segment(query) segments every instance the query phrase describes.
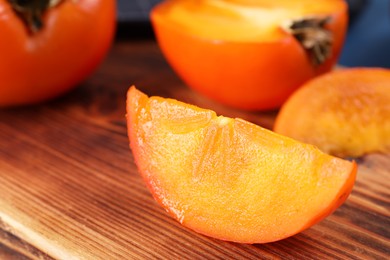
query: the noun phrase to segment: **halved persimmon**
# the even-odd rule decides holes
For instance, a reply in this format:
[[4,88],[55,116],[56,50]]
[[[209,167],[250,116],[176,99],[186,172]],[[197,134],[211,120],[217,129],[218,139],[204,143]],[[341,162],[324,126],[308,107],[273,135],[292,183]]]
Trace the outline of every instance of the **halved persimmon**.
[[336,62],[343,45],[347,24],[347,6],[343,0],[276,0],[272,1],[266,0],[166,0],[154,8],[151,13],[151,19],[159,45],[168,62],[188,86],[217,101],[238,108],[251,110],[272,109],[280,106],[292,92],[308,80],[330,70]]
[[315,224],[336,210],[347,198],[353,188],[357,164],[325,154],[314,147],[277,134],[241,119],[234,119],[216,115],[214,111],[204,109],[174,100],[157,97],[149,97],[132,87],[127,94],[127,120],[130,145],[138,168],[155,199],[176,219],[185,226],[200,233],[223,240],[247,243],[263,243],[279,240],[293,235]]
[[390,70],[382,68],[351,68],[331,72],[310,81],[292,95],[288,101],[284,104],[277,117],[274,128],[275,132],[288,136],[303,142],[310,143],[317,146],[324,152],[342,157],[356,157],[375,152],[390,152]]

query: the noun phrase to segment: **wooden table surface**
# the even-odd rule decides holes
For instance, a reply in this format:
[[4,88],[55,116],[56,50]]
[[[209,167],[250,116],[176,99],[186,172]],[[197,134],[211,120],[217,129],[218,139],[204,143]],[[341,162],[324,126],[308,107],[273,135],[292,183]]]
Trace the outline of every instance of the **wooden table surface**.
[[226,242],[199,235],[183,227],[171,218],[153,199],[136,169],[126,135],[125,112],[125,93],[132,83],[148,94],[174,98],[203,107],[213,109],[226,116],[243,118],[268,128],[272,127],[277,112],[251,113],[230,109],[206,99],[190,90],[180,81],[167,64],[153,40],[117,40],[109,55],[98,71],[77,89],[58,99],[40,105],[0,110],[0,259],[230,259],[390,259],[390,155],[373,154],[358,159],[359,167],[357,181],[351,196],[335,213],[320,223],[297,235],[275,243],[250,245]]

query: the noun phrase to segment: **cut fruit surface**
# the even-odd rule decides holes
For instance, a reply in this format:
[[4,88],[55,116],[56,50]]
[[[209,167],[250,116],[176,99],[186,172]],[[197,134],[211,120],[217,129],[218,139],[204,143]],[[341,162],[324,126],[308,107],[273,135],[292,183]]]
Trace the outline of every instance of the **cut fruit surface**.
[[305,17],[324,16],[337,12],[342,12],[346,6],[342,1],[326,0],[322,0],[314,2],[311,0],[287,1],[279,0],[275,1],[263,0],[252,1],[244,0],[205,0],[207,1],[191,0],[184,1],[178,0],[168,0],[166,4],[161,6],[161,11],[169,23],[175,24],[178,28],[183,30],[190,34],[195,35],[200,38],[227,41],[274,41],[287,36],[281,29],[284,23],[293,20],[299,20]]
[[292,1],[280,0],[261,0],[257,1],[245,0],[166,0],[155,6],[151,13],[151,20],[158,43],[165,57],[175,71],[189,87],[214,100],[229,106],[249,110],[266,110],[280,107],[287,98],[306,81],[331,69],[336,63],[342,47],[347,27],[347,6],[344,0],[296,0]]
[[149,97],[133,87],[128,91],[127,102],[127,120],[130,145],[138,168],[155,199],[176,219],[185,226],[200,233],[223,240],[247,243],[263,243],[279,240],[293,235],[313,225],[337,209],[346,199],[352,190],[356,173],[356,164],[323,153],[314,147],[274,133],[244,120],[217,116],[215,112],[180,102],[176,100],[157,97]]
[[374,152],[390,152],[390,70],[375,68],[354,68],[335,71],[314,79],[306,84],[295,93],[291,97],[283,106],[276,120],[274,129],[278,133],[289,136],[300,141],[316,145],[324,152],[344,157],[355,157]]

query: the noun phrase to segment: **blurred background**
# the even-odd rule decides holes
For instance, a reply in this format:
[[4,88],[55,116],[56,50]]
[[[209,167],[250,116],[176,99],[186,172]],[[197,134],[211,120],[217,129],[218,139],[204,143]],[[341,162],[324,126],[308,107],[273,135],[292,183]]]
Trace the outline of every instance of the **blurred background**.
[[[349,6],[350,20],[349,30],[343,51],[339,61],[340,65],[353,67],[362,66],[374,67],[377,66],[390,68],[390,0],[347,0]],[[130,37],[134,38],[143,37],[154,37],[149,22],[149,12],[152,7],[162,0],[118,0],[118,22],[119,20],[118,33],[119,37]]]

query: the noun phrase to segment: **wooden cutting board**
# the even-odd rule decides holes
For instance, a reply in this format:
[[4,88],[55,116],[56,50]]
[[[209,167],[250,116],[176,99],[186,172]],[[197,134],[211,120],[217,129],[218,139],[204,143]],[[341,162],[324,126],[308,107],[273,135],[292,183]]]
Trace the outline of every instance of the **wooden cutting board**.
[[0,259],[52,259],[228,259],[279,259],[390,259],[390,155],[373,154],[359,159],[359,170],[356,185],[347,202],[332,215],[317,225],[293,237],[275,243],[251,245],[233,243],[217,240],[197,234],[181,226],[167,215],[152,198],[136,169],[128,144],[125,121],[125,94],[129,84],[134,84],[148,94],[172,97],[204,107],[214,109],[220,114],[233,117],[241,117],[268,128],[272,127],[276,112],[250,113],[229,109],[205,99],[186,88],[170,69],[153,41],[122,41],[116,43],[106,61],[92,77],[78,88],[60,99],[36,106],[0,110]]

